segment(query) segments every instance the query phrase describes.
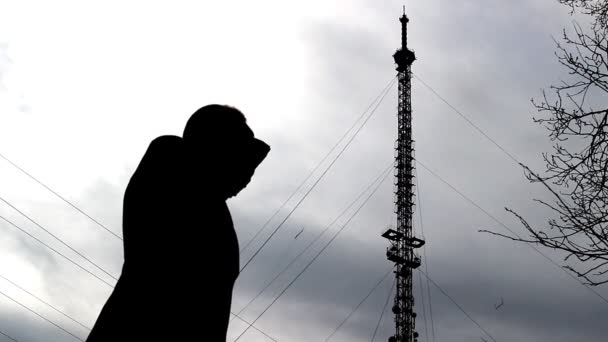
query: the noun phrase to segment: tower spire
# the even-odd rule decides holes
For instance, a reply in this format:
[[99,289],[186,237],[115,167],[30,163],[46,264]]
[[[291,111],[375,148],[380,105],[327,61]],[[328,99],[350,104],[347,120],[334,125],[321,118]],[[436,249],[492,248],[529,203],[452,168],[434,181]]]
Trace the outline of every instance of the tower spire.
[[396,285],[396,294],[392,310],[395,315],[396,334],[389,338],[389,342],[416,342],[418,334],[415,330],[415,320],[416,314],[413,310],[414,304],[412,277],[412,271],[421,265],[421,259],[414,254],[414,249],[422,247],[425,242],[413,236],[414,188],[413,179],[414,175],[411,98],[411,65],[416,60],[414,52],[407,47],[407,24],[409,20],[405,13],[399,18],[402,25],[401,47],[393,54],[398,74],[398,125],[396,147],[395,174],[395,211],[397,215],[397,224],[395,228],[389,228],[382,236],[388,239],[391,245],[387,250],[387,259],[395,263]]

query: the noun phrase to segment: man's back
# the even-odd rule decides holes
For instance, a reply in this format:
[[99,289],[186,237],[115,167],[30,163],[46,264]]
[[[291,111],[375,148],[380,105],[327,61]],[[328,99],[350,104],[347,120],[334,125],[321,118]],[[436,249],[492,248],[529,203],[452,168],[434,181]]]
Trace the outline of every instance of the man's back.
[[[205,192],[205,184],[213,180],[201,179],[187,169],[184,161],[179,137],[165,136],[153,140],[125,191],[123,207],[123,229],[125,260],[122,274],[114,292],[108,301],[87,341],[135,340],[156,339],[160,336],[200,334],[203,328],[207,337],[225,335],[229,314],[233,284],[238,274],[238,243],[228,208],[222,198],[214,198]],[[216,308],[217,312],[209,312],[209,308]]]

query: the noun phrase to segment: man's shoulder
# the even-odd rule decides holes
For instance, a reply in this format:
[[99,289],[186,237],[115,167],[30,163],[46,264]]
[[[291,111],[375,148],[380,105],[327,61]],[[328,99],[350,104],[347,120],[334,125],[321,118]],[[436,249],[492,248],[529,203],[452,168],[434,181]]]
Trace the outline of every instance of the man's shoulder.
[[151,141],[137,169],[136,173],[141,173],[142,169],[147,171],[145,173],[161,171],[162,169],[166,169],[178,167],[180,163],[180,156],[182,149],[182,138],[177,136],[169,135],[164,135],[156,138]]
[[183,143],[183,139],[181,137],[173,135],[162,135],[152,140],[150,144],[149,148],[161,149],[179,147]]
[[146,152],[146,157],[156,159],[160,158],[161,159],[169,158],[172,159],[176,157],[182,151],[182,147],[183,141],[181,137],[170,135],[164,135],[156,138],[151,141]]

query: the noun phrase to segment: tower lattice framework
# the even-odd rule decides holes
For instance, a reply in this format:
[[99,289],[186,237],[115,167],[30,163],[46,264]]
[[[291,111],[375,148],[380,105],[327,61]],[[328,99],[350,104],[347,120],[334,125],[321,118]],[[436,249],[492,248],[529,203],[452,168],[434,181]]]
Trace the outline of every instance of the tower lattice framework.
[[397,215],[397,222],[396,227],[388,229],[382,236],[388,239],[392,245],[387,249],[387,258],[395,263],[396,293],[392,310],[395,316],[396,334],[389,338],[389,342],[413,342],[417,341],[418,334],[415,330],[415,319],[412,277],[412,271],[421,265],[421,259],[414,254],[414,249],[419,248],[424,245],[424,241],[413,236],[414,190],[414,148],[412,134],[411,83],[411,66],[415,59],[415,53],[407,47],[407,24],[409,20],[405,13],[400,18],[402,29],[401,48],[397,50],[393,56],[397,65],[396,69],[398,73],[398,127],[395,151],[396,155],[395,166],[395,211]]

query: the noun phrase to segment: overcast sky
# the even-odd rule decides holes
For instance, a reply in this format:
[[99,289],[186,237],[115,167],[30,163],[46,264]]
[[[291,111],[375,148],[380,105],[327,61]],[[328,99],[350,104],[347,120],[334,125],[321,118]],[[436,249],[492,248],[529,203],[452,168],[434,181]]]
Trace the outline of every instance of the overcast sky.
[[[76,1],[0,1],[0,152],[120,235],[122,196],[126,185],[151,139],[164,134],[180,134],[187,119],[198,107],[215,102],[240,107],[256,135],[269,143],[273,149],[247,189],[229,203],[242,245],[261,227],[395,75],[392,54],[399,44],[402,1],[223,1],[106,1],[99,3]],[[554,41],[574,18],[556,0],[408,1],[409,43],[418,56],[412,71],[517,158],[540,170],[542,152],[551,150],[545,129],[533,123],[530,98],[539,96],[541,89],[567,76],[554,59]],[[478,232],[479,228],[505,232],[503,228],[424,169],[417,168],[429,276],[498,341],[606,341],[608,305],[527,246]],[[315,263],[255,325],[279,341],[324,341],[391,266],[385,257],[386,241],[380,237],[381,230],[394,223],[392,186],[390,178]],[[522,234],[524,229],[503,207],[514,208],[535,225],[542,225],[551,213],[531,200],[547,197],[541,187],[527,183],[520,168],[419,82],[413,79],[413,123],[417,158],[509,227]],[[396,126],[397,91],[395,86],[346,152],[239,279],[235,288],[233,311],[238,311],[299,251],[329,224],[392,161]],[[0,274],[91,327],[110,293],[110,288],[4,222],[0,222]],[[0,196],[117,277],[122,265],[122,243],[4,161],[0,159]],[[2,296],[0,300],[0,330],[20,341],[75,341],[73,337]],[[491,340],[448,299],[431,284],[432,308],[436,341],[466,342]],[[334,336],[333,341],[369,341],[393,280],[388,277]],[[1,279],[0,289],[85,340],[88,331]],[[85,266],[85,262],[2,202],[0,214]],[[305,264],[300,261],[241,315],[252,321]],[[428,298],[415,271],[416,323],[422,342],[428,340],[422,302],[428,317]],[[393,330],[392,314],[385,314],[376,341],[386,340]],[[230,342],[240,334],[245,325],[235,320],[229,329]],[[301,191],[270,225],[275,227],[305,191]],[[241,341],[270,341],[252,329]],[[111,278],[87,265],[90,270],[111,283]],[[543,251],[561,265],[560,254]],[[421,233],[417,210],[415,230]],[[498,311],[493,307],[504,298],[504,304]],[[607,297],[608,289],[595,289]]]

